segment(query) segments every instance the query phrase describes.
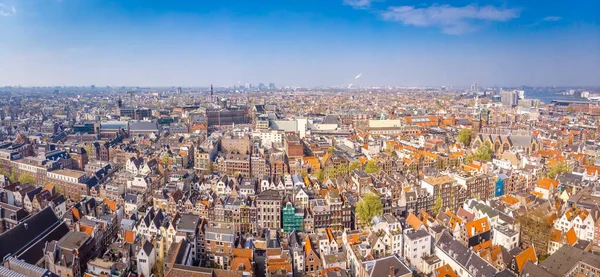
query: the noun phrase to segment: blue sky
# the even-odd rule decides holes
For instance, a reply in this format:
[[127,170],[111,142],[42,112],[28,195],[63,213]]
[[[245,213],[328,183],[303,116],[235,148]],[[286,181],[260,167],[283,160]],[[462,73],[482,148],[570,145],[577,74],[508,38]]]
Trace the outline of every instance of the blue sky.
[[[446,2],[399,0],[213,0],[163,1],[141,0],[132,1],[62,0],[0,0],[0,85],[128,85],[179,86],[230,85],[259,82],[292,85],[438,85],[469,85],[473,80],[482,85],[600,85],[600,0],[561,1],[493,0],[488,1],[462,0]],[[354,80],[359,72],[363,77]]]

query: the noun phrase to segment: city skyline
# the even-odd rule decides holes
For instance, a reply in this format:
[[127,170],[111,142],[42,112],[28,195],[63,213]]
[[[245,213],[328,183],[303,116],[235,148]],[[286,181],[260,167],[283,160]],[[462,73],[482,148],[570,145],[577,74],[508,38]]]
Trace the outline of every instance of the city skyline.
[[452,3],[382,0],[280,1],[265,1],[250,3],[244,1],[156,2],[121,1],[114,3],[102,1],[20,1],[0,0],[0,33],[5,39],[0,48],[0,86],[52,86],[61,85],[89,86],[171,86],[194,87],[213,84],[228,85],[264,82],[296,86],[468,86],[475,80],[482,85],[517,86],[521,85],[574,86],[597,86],[600,73],[600,31],[594,11],[599,7],[596,1],[580,1],[576,7],[566,2],[462,1]]

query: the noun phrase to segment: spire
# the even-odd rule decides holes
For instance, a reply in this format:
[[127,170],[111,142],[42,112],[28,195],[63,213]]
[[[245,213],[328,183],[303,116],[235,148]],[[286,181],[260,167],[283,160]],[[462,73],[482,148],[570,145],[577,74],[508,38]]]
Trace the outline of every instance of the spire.
[[211,98],[213,95],[213,86],[211,83],[211,89],[210,87],[211,93]]

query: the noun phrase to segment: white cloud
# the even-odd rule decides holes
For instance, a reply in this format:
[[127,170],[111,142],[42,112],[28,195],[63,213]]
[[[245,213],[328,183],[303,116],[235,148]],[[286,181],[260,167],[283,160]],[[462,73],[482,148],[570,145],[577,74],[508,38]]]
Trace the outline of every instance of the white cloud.
[[562,18],[558,16],[548,16],[532,24],[528,25],[530,27],[535,27],[545,22],[553,22],[560,21]]
[[457,35],[471,32],[477,29],[478,24],[485,22],[502,22],[511,20],[519,17],[520,10],[516,9],[498,8],[490,5],[486,6],[470,5],[462,7],[455,7],[448,5],[433,5],[425,8],[419,8],[412,6],[396,6],[390,7],[385,11],[381,12],[382,17],[386,20],[400,22],[406,25],[410,25],[420,27],[437,27],[441,29],[443,33]]
[[15,13],[16,15],[16,10],[15,6],[9,6],[2,3],[0,3],[0,16],[13,16]]
[[542,21],[558,21],[562,19],[561,17],[557,16],[549,16],[545,17]]
[[380,2],[384,0],[343,0],[343,3],[352,7],[356,9],[366,9],[370,7],[373,2]]

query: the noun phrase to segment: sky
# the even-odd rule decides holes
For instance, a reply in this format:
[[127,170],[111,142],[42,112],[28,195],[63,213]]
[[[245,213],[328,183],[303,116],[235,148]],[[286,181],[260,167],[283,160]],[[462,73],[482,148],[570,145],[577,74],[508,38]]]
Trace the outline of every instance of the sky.
[[139,86],[227,86],[273,82],[279,85],[319,86],[323,85],[388,86],[467,86],[475,81],[481,86],[600,86],[600,0],[561,1],[519,0],[462,0],[442,1],[416,0],[178,0],[163,1],[149,0],[0,0],[0,86],[110,85]]

